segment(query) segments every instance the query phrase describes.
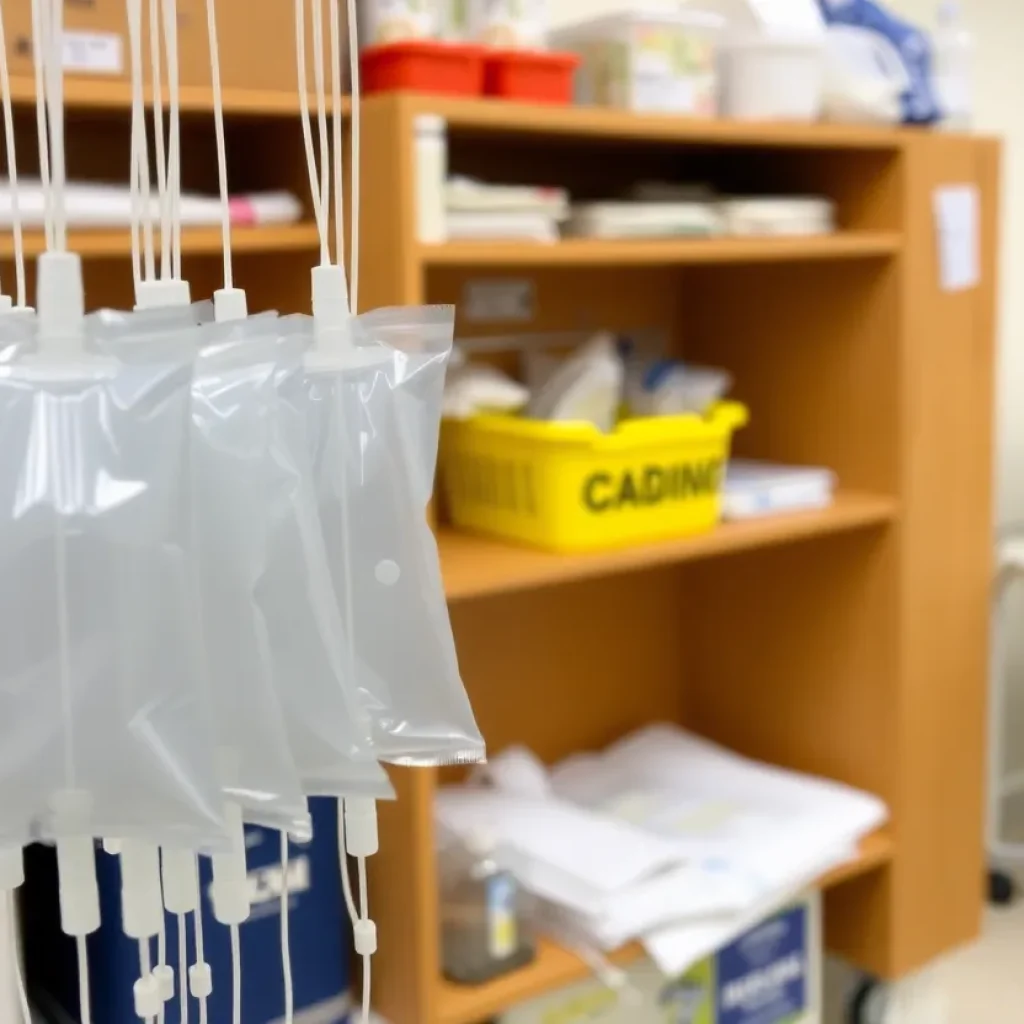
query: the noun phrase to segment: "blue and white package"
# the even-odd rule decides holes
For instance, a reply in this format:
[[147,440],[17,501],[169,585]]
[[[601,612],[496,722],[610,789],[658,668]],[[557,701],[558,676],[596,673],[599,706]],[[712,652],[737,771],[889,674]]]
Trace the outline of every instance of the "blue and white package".
[[[351,971],[350,930],[341,891],[337,844],[337,800],[314,798],[310,801],[315,834],[311,843],[290,843],[289,857],[290,928],[296,1020],[314,1020],[319,1024],[344,1024],[349,1020]],[[242,1010],[244,1024],[279,1024],[285,1016],[280,931],[280,898],[283,880],[279,832],[256,827],[246,827],[246,861],[252,909],[250,919],[241,926]],[[22,895],[26,958],[33,1001],[57,1024],[77,1022],[78,983],[74,941],[61,934],[57,903],[56,866],[53,850],[37,846],[28,850],[28,879]],[[121,932],[119,860],[97,850],[103,925],[88,939],[93,1020],[107,1024],[138,1024],[131,987],[138,976],[138,944]],[[210,860],[200,858],[205,957],[213,970],[214,990],[208,1004],[210,1022],[232,1020],[230,939],[228,929],[215,921],[210,894]],[[167,915],[167,962],[174,968],[176,983],[182,976],[177,960],[177,922]],[[178,993],[165,1007],[165,1024],[180,1024]],[[191,917],[187,926],[189,963],[194,962],[194,929]],[[190,1000],[189,1021],[199,1021],[198,1001]]]
[[913,124],[932,124],[939,120],[942,113],[935,90],[932,69],[933,58],[932,47],[927,34],[903,19],[897,17],[874,0],[818,0],[827,24],[857,26],[881,35],[895,46],[910,78],[910,88],[902,95],[902,121]]

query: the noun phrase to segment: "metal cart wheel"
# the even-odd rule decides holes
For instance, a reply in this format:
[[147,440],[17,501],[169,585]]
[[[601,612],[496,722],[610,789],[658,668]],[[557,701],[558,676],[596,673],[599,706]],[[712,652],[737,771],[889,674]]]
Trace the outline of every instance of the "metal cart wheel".
[[988,873],[988,902],[992,905],[998,907],[1005,907],[1011,905],[1017,897],[1017,884],[1012,876],[1007,872],[997,869],[990,869]]

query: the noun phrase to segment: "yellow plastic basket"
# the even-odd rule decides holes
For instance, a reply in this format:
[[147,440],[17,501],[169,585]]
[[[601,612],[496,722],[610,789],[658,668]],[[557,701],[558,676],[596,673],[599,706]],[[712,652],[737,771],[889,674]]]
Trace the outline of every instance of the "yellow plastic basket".
[[490,415],[444,423],[441,453],[442,479],[451,518],[457,527],[558,551],[589,551],[702,532],[719,522],[723,476],[733,432],[748,422],[747,408],[735,402],[716,403],[707,415],[628,419],[609,435],[586,423],[546,423],[509,416]]

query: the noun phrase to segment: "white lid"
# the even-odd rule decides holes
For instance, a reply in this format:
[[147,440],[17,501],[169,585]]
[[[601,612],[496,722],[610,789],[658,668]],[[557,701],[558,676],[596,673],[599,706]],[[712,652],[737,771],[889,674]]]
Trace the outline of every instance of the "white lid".
[[726,26],[726,18],[712,11],[673,5],[661,6],[652,2],[638,7],[625,8],[594,19],[588,19],[563,26],[558,32],[575,33],[597,33],[637,24],[650,24],[699,28],[710,30],[723,30]]
[[465,837],[465,847],[471,855],[478,858],[488,858],[493,856],[498,847],[498,839],[496,834],[493,830],[483,827],[477,827]]

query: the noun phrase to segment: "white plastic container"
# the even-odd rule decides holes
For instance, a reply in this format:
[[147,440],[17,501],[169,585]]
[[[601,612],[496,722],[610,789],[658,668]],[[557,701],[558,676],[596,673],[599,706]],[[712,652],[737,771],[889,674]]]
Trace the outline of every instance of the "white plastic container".
[[[547,0],[461,0],[469,5],[469,35],[472,40],[498,49],[542,49],[546,44],[548,21]],[[459,5],[460,0],[448,0],[453,7]]]
[[822,113],[825,63],[823,40],[814,36],[759,34],[731,39],[723,51],[721,63],[722,85],[722,111],[727,116],[741,120],[816,121]]
[[447,124],[443,118],[430,114],[420,114],[414,120],[416,176],[417,232],[419,242],[423,244],[439,244],[448,240],[447,225],[446,192],[448,162],[447,143]]
[[439,31],[438,5],[436,0],[364,0],[360,5],[360,42],[362,46],[376,45],[411,39],[426,39],[435,37]]
[[938,10],[938,29],[934,36],[934,80],[943,114],[942,126],[954,130],[969,130],[973,120],[973,37],[963,23],[960,3],[955,0],[943,0]]
[[639,7],[566,27],[551,35],[554,47],[579,54],[583,62],[576,76],[577,103],[649,112],[675,113],[712,118],[718,112],[718,41],[725,22],[720,16],[696,10],[669,11]]

